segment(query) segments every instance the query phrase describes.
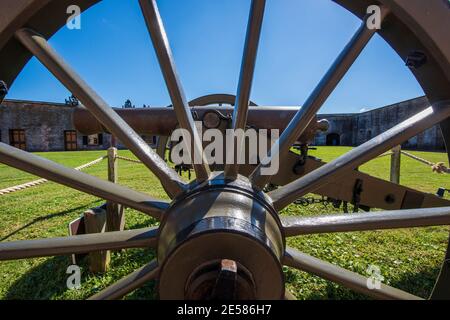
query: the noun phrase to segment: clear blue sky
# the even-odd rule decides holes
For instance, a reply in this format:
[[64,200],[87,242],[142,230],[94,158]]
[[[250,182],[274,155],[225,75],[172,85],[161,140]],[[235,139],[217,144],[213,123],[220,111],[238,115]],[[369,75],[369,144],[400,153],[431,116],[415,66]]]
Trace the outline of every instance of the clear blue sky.
[[[351,14],[330,0],[268,0],[251,100],[261,105],[301,105],[359,26],[360,21]],[[171,104],[139,7],[137,0],[105,0],[82,14],[82,30],[62,29],[49,41],[59,52],[107,102],[114,106],[121,106],[128,97],[137,105],[165,106]],[[223,1],[207,0],[158,0],[184,89],[189,99],[212,93],[235,93],[243,50],[250,0],[227,0]],[[383,40],[376,36],[320,112],[325,113],[358,112],[362,109],[369,109],[423,95],[421,88],[403,62]],[[12,87],[8,98],[63,102],[69,94],[40,63],[33,59],[26,67]]]

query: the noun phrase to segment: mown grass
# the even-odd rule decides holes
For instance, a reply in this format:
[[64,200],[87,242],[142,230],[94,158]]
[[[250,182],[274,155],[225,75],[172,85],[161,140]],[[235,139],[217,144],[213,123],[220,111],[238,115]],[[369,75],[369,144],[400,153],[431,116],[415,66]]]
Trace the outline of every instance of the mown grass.
[[[288,244],[307,253],[358,273],[365,274],[371,264],[381,268],[384,282],[423,297],[429,296],[443,259],[448,239],[448,227],[433,227],[429,228],[307,236],[288,239]],[[110,271],[103,275],[92,275],[84,261],[82,265],[82,286],[80,290],[68,290],[66,286],[68,257],[43,258],[0,262],[0,299],[84,299],[116,281],[151,260],[155,253],[151,250],[135,249],[113,253]],[[63,236],[67,235],[67,224],[78,217],[84,210],[102,204],[99,199],[53,183],[43,185],[0,197],[0,241],[8,241]],[[285,268],[285,273],[289,289],[300,299],[362,299],[366,298],[340,286],[302,272]],[[404,157],[402,161],[402,184],[424,191],[435,193],[439,186],[450,188],[448,176],[435,174],[424,165]],[[142,165],[120,161],[119,169],[120,183],[163,199],[168,199],[157,179]],[[94,152],[46,153],[40,155],[71,167],[75,167],[104,155],[104,151]],[[36,177],[0,164],[0,189],[29,181]],[[359,169],[385,180],[389,175],[389,157],[374,160]],[[337,210],[319,205],[304,207],[292,205],[284,210],[282,214],[301,215],[326,214]],[[156,221],[133,210],[126,209],[126,228],[136,228],[155,225]],[[321,147],[312,154],[327,162],[344,153],[348,148]],[[153,282],[125,297],[129,299],[150,299],[157,298]],[[106,180],[106,161],[84,171]],[[414,153],[431,161],[449,163],[444,153]],[[119,151],[122,156],[132,157],[128,151]]]

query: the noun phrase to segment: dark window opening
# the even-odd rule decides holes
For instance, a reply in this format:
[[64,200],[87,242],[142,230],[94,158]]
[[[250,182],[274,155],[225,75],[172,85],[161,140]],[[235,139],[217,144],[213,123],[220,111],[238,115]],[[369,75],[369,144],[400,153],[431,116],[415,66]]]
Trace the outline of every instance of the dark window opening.
[[10,141],[10,145],[19,149],[26,150],[26,144],[25,131],[22,129],[12,129],[10,130],[9,131]]
[[334,133],[327,135],[327,137],[326,142],[327,146],[340,146],[340,135],[335,133]]

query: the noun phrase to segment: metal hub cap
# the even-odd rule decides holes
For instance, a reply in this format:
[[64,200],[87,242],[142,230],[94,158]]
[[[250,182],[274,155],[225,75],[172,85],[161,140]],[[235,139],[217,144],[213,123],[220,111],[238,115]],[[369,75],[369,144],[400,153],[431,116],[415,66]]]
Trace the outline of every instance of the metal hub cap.
[[263,193],[253,189],[247,179],[243,177],[232,182],[224,180],[221,174],[213,179],[194,188],[187,196],[175,201],[165,215],[161,224],[158,245],[158,259],[161,265],[159,292],[162,299],[230,299],[239,298],[278,299],[284,296],[284,279],[281,267],[281,260],[284,251],[284,247],[281,223],[268,198]]

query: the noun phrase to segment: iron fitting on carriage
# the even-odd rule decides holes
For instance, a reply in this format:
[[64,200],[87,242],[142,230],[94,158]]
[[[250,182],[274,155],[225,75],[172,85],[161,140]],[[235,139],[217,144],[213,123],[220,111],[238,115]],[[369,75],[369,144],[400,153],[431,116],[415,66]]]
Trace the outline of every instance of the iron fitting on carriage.
[[241,177],[234,181],[226,181],[221,173],[206,182],[196,185],[187,195],[175,200],[164,216],[160,228],[157,252],[158,260],[161,267],[159,282],[159,294],[161,299],[218,299],[281,299],[284,294],[284,279],[281,262],[285,249],[284,237],[280,220],[269,199],[264,193],[253,189],[247,178]]

